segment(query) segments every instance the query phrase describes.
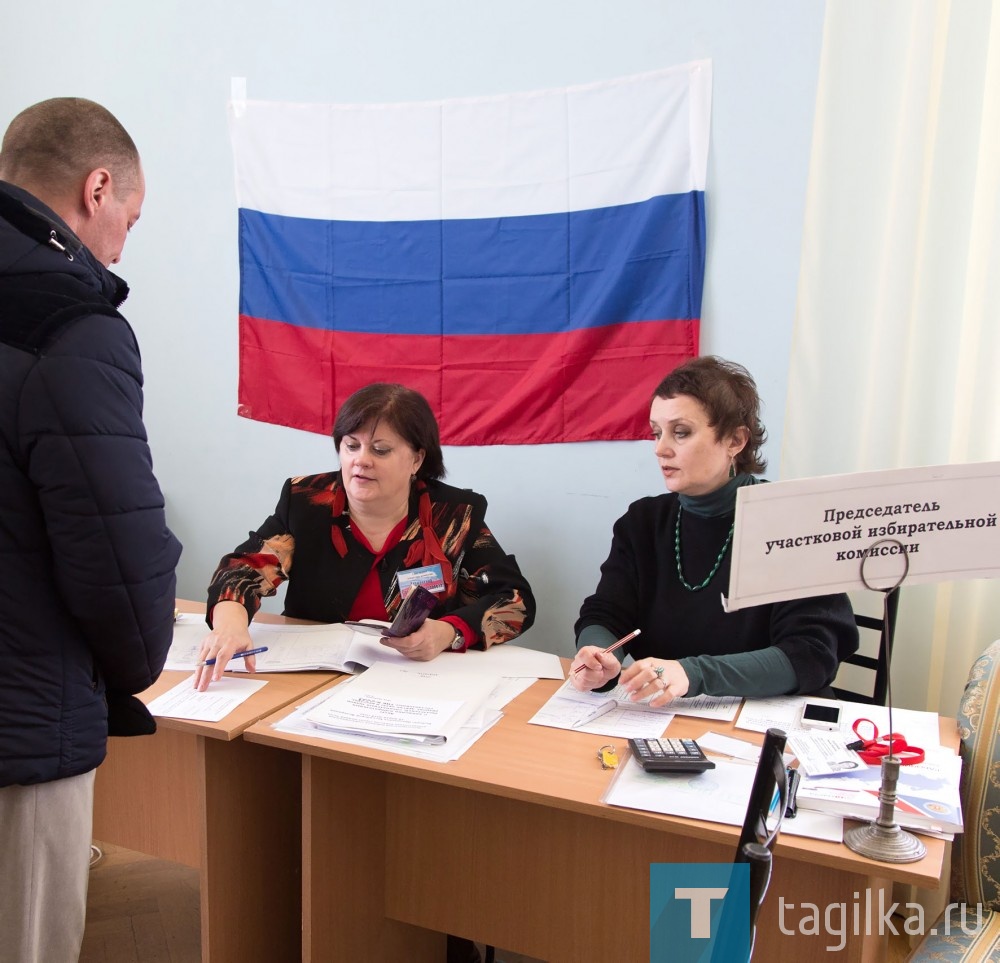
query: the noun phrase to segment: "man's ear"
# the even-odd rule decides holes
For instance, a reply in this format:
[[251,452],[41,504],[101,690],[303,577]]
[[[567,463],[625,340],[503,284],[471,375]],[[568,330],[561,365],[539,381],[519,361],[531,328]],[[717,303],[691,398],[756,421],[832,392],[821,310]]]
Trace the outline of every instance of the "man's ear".
[[84,181],[82,203],[87,216],[94,216],[110,196],[112,187],[112,178],[110,172],[105,168],[97,168],[90,172]]

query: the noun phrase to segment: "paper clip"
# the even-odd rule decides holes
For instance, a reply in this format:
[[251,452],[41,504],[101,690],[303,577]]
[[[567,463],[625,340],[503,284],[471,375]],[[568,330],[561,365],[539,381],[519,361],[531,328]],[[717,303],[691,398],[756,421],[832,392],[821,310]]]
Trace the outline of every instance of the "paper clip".
[[618,768],[618,758],[615,746],[611,744],[606,744],[598,749],[596,754],[601,763],[602,769],[606,770]]

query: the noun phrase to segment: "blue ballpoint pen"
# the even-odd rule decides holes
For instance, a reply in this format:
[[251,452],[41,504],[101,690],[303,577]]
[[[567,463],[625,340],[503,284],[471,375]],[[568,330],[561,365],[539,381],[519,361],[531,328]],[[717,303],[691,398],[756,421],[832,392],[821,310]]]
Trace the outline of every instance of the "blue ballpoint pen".
[[[231,658],[233,659],[246,657],[262,653],[268,650],[268,646],[263,646],[235,653]],[[215,657],[195,663],[199,667],[213,665],[217,663]]]
[[780,792],[779,787],[776,786],[774,790],[773,795],[768,812],[768,818],[770,818],[775,812],[777,810],[780,797]]

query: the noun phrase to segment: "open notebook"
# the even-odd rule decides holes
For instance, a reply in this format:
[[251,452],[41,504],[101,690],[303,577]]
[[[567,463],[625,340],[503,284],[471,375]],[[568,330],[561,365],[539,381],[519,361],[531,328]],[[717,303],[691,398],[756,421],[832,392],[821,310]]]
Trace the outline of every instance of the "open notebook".
[[[409,660],[390,647],[382,644],[378,637],[339,623],[319,625],[296,625],[253,622],[249,630],[255,646],[267,646],[269,650],[256,656],[256,672],[335,671],[354,673],[377,663],[411,664]],[[485,670],[502,677],[547,678],[563,679],[564,675],[559,658],[553,654],[506,643],[494,646],[486,651],[470,650],[464,653],[444,653],[433,661],[436,667],[448,666],[468,671]],[[195,667],[201,643],[208,631],[203,616],[182,614],[175,623],[174,638],[165,668],[187,670]],[[226,667],[235,672],[246,671],[242,659],[234,659]]]

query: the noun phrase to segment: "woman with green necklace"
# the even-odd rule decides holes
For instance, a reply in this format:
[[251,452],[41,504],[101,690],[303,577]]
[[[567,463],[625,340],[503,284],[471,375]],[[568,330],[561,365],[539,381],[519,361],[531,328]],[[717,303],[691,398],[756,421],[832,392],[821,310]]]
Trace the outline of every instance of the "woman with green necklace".
[[[637,500],[614,526],[613,542],[595,593],[584,601],[576,627],[578,652],[569,676],[578,690],[607,689],[619,680],[636,701],[652,695],[651,705],[664,705],[674,698],[702,694],[756,697],[823,692],[833,681],[840,661],[858,648],[858,634],[848,596],[840,594],[751,607],[726,614],[719,599],[728,586],[737,489],[757,482],[766,465],[759,452],[767,434],[759,418],[760,401],[754,380],[742,366],[713,357],[702,357],[676,368],[655,390],[649,412],[654,451],[669,493]],[[640,634],[612,655],[601,650],[637,628]],[[622,671],[620,659],[629,654],[635,661]]]

